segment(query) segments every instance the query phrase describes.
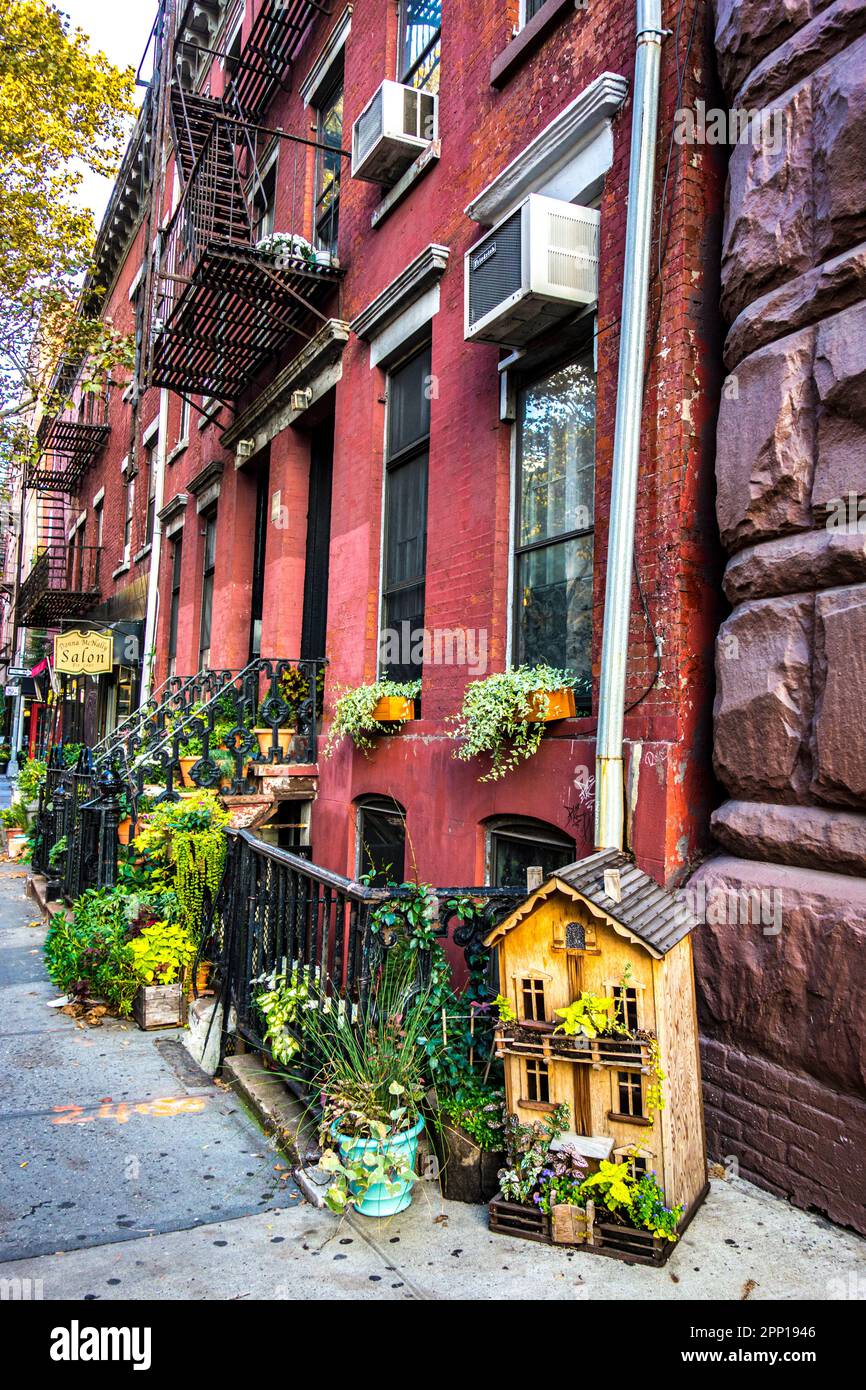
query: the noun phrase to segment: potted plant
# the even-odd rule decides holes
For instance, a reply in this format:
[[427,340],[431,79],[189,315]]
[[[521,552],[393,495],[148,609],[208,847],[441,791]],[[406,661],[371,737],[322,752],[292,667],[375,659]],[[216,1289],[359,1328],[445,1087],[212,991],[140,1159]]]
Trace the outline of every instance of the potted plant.
[[320,1165],[332,1176],[325,1200],[332,1211],[343,1212],[349,1204],[362,1215],[380,1217],[402,1212],[412,1201],[419,1136],[424,1128],[422,1109],[429,1074],[428,1015],[424,990],[416,993],[412,970],[383,970],[361,1017],[355,1023],[341,1000],[308,1001],[300,1019],[306,1054],[320,1059],[311,1084],[322,1103],[321,1140],[324,1147]]
[[357,749],[367,754],[373,748],[375,737],[415,718],[415,703],[421,696],[421,680],[404,683],[382,680],[374,683],[342,691],[335,703],[332,722],[323,752],[328,757],[342,738],[349,738]]
[[185,1001],[182,977],[196,956],[196,943],[188,930],[179,924],[163,919],[138,928],[129,941],[134,969],[141,983],[132,1004],[135,1017],[142,1031],[165,1026],[183,1026]]
[[6,831],[6,839],[7,853],[10,859],[15,859],[21,856],[28,839],[29,815],[27,807],[22,800],[15,800],[11,805],[0,812],[0,818]]
[[461,743],[454,756],[467,762],[482,755],[491,759],[491,769],[478,780],[482,782],[498,780],[537,752],[547,723],[554,719],[572,717],[576,708],[575,693],[579,684],[578,677],[572,673],[547,666],[522,666],[472,682],[467,686],[461,711],[455,718],[451,736]]
[[17,789],[19,797],[29,807],[35,806],[38,801],[40,790],[47,777],[47,763],[42,760],[29,758],[20,763],[17,779]]
[[253,728],[252,732],[258,741],[261,756],[270,762],[275,743],[283,762],[287,759],[291,743],[296,731],[294,726],[284,726],[274,727],[272,715],[278,718],[284,713],[281,700],[274,701],[269,695],[260,704],[258,712],[259,725]]
[[435,1102],[436,1122],[431,1131],[431,1137],[439,1162],[443,1195],[446,1199],[469,1203],[489,1202],[499,1190],[499,1172],[505,1163],[504,1140],[504,1092],[501,1088],[486,1086],[480,1078],[470,1077],[454,1089],[437,1090]]
[[9,763],[11,759],[11,749],[9,743],[0,743],[0,775],[5,776],[8,771]]

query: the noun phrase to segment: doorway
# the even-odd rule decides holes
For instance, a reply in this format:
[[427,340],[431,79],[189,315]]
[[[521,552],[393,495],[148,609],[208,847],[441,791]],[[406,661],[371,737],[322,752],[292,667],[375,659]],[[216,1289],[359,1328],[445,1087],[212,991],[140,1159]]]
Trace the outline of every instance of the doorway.
[[326,653],[327,622],[334,442],[334,416],[332,412],[311,431],[308,519],[301,647],[301,660],[323,659]]

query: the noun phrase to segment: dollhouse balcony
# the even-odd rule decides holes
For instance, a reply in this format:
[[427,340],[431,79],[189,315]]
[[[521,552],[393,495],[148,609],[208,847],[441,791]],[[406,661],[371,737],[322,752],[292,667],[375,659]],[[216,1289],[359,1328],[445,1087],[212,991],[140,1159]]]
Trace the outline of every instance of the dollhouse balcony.
[[650,1065],[650,1045],[648,1039],[571,1037],[555,1031],[555,1025],[550,1023],[513,1022],[498,1025],[495,1036],[496,1053],[499,1058],[509,1055],[542,1060],[562,1061],[596,1067],[625,1068],[642,1068]]

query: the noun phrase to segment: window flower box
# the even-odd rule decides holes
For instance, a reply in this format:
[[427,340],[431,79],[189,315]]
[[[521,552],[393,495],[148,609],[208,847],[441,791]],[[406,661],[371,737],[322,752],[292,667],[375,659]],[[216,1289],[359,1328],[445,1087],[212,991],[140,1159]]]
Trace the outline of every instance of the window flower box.
[[576,707],[575,692],[573,688],[565,688],[547,692],[537,691],[529,694],[530,713],[524,716],[524,722],[536,722],[547,723],[565,719],[572,719],[576,717]]
[[401,723],[413,721],[415,717],[415,701],[400,697],[386,696],[379,699],[373,711],[372,717],[376,721],[382,723]]

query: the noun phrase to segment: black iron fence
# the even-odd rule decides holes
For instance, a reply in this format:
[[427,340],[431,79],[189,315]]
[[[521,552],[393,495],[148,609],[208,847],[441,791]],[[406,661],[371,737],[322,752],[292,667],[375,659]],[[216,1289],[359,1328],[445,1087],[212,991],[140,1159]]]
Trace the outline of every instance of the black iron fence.
[[[230,830],[226,866],[203,945],[217,963],[222,1014],[222,1058],[231,1033],[259,1052],[268,1053],[256,999],[269,975],[283,977],[306,989],[317,1008],[341,1004],[351,1013],[364,1008],[384,957],[393,942],[375,926],[374,911],[384,903],[409,896],[410,889],[369,887],[314,865],[298,855],[260,842],[250,831]],[[482,937],[526,895],[515,888],[436,888],[438,913],[435,935],[453,939],[470,964],[479,951]],[[449,902],[468,898],[475,900],[484,910],[467,925],[447,906]],[[418,953],[422,971],[425,952]]]

